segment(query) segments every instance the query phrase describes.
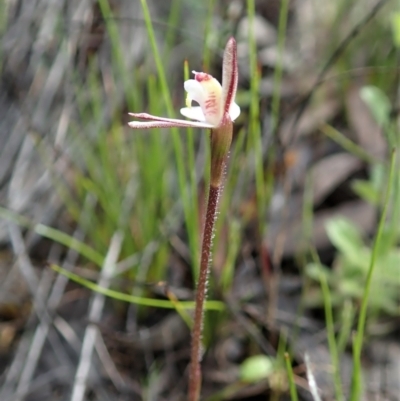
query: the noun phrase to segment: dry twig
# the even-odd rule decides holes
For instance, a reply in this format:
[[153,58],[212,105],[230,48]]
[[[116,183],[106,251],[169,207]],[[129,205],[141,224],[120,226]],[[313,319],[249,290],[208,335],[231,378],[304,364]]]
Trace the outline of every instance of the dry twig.
[[[98,333],[98,329],[96,325],[92,323],[89,323],[86,329],[82,345],[80,361],[76,372],[71,399],[71,401],[83,401],[86,389],[86,385],[91,365],[92,355]],[[110,246],[106,257],[98,284],[101,287],[108,288],[116,262],[119,256],[123,238],[120,232],[116,232],[112,237]],[[105,296],[99,293],[94,293],[89,313],[89,322],[98,322],[101,317],[102,311],[105,301]]]

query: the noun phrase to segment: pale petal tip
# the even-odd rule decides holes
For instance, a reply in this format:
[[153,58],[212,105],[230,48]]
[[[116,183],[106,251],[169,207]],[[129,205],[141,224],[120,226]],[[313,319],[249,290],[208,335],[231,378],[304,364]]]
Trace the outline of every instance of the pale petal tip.
[[229,38],[225,47],[225,56],[227,53],[232,57],[236,52],[236,50],[237,46],[235,38],[233,36]]
[[230,107],[229,114],[232,121],[235,121],[239,116],[241,112],[241,110],[239,106],[234,102],[233,102]]
[[236,41],[234,37],[232,36],[228,39],[227,44],[227,46],[236,46]]
[[142,116],[146,116],[149,114],[145,113],[136,113],[128,112],[128,116],[129,115],[136,118],[142,118]]
[[237,55],[237,51],[236,42],[234,37],[230,37],[227,42],[224,53],[223,62],[223,77],[222,81],[223,93],[224,110],[225,112],[229,111],[231,105],[235,98],[237,88],[238,78]]

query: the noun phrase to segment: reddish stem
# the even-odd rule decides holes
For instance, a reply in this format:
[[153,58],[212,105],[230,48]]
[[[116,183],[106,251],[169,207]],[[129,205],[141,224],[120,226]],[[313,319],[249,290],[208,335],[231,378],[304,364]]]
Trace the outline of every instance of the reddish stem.
[[210,184],[209,194],[204,229],[201,258],[200,269],[197,288],[195,313],[194,318],[194,325],[192,331],[191,360],[189,376],[189,401],[198,401],[200,393],[202,377],[200,364],[202,353],[201,345],[203,324],[204,304],[207,293],[207,284],[209,273],[209,265],[212,242],[214,226],[216,219],[216,212],[221,186],[215,186]]

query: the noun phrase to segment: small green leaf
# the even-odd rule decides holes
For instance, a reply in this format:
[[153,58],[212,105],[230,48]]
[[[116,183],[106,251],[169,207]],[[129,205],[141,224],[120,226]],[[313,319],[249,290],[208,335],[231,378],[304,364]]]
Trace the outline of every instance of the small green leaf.
[[352,190],[359,196],[363,199],[375,206],[379,204],[380,197],[380,193],[374,186],[370,181],[362,180],[354,180],[352,183]]
[[324,275],[327,280],[330,281],[328,280],[332,277],[332,273],[331,270],[327,267],[321,264],[315,263],[308,263],[306,267],[306,275],[314,280],[319,282],[321,275]]
[[371,181],[374,188],[381,193],[382,193],[383,188],[386,187],[384,185],[388,173],[385,165],[381,163],[380,163],[373,165],[371,171]]
[[378,247],[377,248],[377,254],[378,258],[383,259],[387,257],[391,251],[396,246],[397,240],[397,239],[391,230],[387,227],[385,227],[382,233],[382,240]]
[[374,86],[364,86],[360,91],[360,95],[362,99],[368,106],[375,120],[380,127],[385,127],[389,124],[390,120],[391,104],[388,98],[382,90]]
[[400,249],[397,248],[393,249],[387,249],[385,253],[382,255],[378,261],[380,267],[379,271],[379,275],[382,279],[384,281],[388,284],[396,286],[396,284],[399,289],[399,299],[400,297]]
[[362,296],[364,288],[365,283],[365,280],[354,280],[346,279],[348,280],[343,280],[340,284],[339,289],[341,293],[345,298],[350,297],[358,299]]
[[257,382],[267,378],[274,372],[274,364],[273,359],[265,355],[257,355],[248,358],[241,364],[240,371],[240,380],[247,382]]
[[393,37],[393,41],[396,47],[400,47],[400,12],[394,12],[392,15],[392,23]]
[[337,249],[342,253],[351,261],[357,262],[360,251],[364,246],[362,238],[358,230],[355,225],[350,222],[346,219],[342,218],[335,218],[327,221],[326,228],[327,234],[330,240]]

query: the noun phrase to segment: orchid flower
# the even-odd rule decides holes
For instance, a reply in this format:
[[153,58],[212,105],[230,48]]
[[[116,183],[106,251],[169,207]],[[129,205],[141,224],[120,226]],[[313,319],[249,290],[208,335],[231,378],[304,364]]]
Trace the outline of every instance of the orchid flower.
[[[194,79],[190,79],[184,82],[184,88],[187,93],[186,103],[186,107],[180,109],[180,113],[184,116],[195,121],[166,118],[155,116],[145,113],[128,113],[133,117],[144,120],[150,120],[147,122],[140,122],[134,121],[127,124],[134,129],[180,127],[207,128],[212,129],[217,128],[223,121],[225,117],[232,122],[240,115],[240,108],[234,101],[237,85],[238,75],[236,57],[236,45],[235,41],[232,37],[228,42],[224,53],[222,87],[217,79],[206,73],[193,71]],[[192,107],[192,101],[198,102],[199,106]]]
[[[184,87],[187,93],[186,106],[180,110],[182,115],[195,121],[165,118],[151,115],[146,113],[129,113],[133,117],[148,121],[142,122],[133,121],[128,124],[133,129],[180,127],[207,128],[211,129],[210,143],[211,149],[210,183],[203,235],[200,268],[197,287],[194,316],[194,322],[192,330],[191,361],[189,379],[188,401],[198,401],[201,388],[201,341],[203,325],[204,303],[206,298],[212,240],[218,202],[222,188],[223,173],[232,139],[233,121],[240,115],[240,108],[235,102],[238,79],[237,54],[235,38],[229,38],[224,52],[223,63],[222,85],[209,74],[201,72],[194,72],[194,79],[185,80]],[[192,107],[193,101],[200,105]]]

